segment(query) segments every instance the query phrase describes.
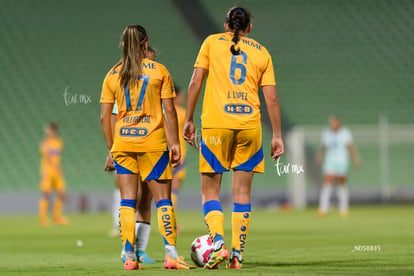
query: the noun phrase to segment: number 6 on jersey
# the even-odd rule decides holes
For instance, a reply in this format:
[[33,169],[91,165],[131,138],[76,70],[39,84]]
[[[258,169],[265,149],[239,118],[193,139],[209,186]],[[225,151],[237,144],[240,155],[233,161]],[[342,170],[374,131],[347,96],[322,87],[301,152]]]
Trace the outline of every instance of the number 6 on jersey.
[[[230,72],[230,78],[233,84],[238,85],[240,85],[244,83],[246,76],[246,69],[245,65],[247,64],[247,56],[245,52],[241,51],[240,50],[240,55],[236,55],[232,55],[232,58]],[[240,71],[240,78],[236,80],[236,70],[239,69]],[[239,56],[243,57],[242,58],[242,63],[237,63],[237,57]]]

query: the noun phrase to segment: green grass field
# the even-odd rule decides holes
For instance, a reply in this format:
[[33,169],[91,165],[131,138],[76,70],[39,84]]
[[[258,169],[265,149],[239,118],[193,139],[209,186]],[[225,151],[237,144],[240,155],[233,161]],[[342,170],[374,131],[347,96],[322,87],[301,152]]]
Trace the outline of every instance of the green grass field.
[[[252,221],[245,254],[245,261],[242,274],[253,275],[414,275],[414,206],[401,206],[397,207],[353,207],[348,218],[342,219],[334,212],[323,218],[316,218],[314,210],[285,212],[277,211],[255,211]],[[80,275],[89,274],[112,275],[130,275],[134,274],[153,275],[187,275],[198,274],[221,275],[240,275],[240,271],[221,269],[217,271],[207,271],[200,269],[189,271],[166,271],[162,268],[163,254],[163,247],[161,239],[157,231],[155,218],[153,218],[153,228],[148,253],[159,262],[153,265],[144,265],[144,271],[125,272],[119,259],[120,239],[107,237],[111,219],[109,214],[97,215],[72,215],[70,227],[54,226],[46,228],[38,226],[36,216],[26,216],[0,217],[0,275],[13,275],[24,273],[31,275]],[[189,247],[193,239],[198,235],[205,234],[201,212],[178,212],[178,217],[182,230],[179,235],[178,246],[179,252],[191,262],[189,255]],[[226,211],[226,227],[227,243],[230,243],[230,212]],[[380,251],[365,251],[359,246],[380,246]],[[83,240],[84,246],[79,248],[76,244],[76,240]]]

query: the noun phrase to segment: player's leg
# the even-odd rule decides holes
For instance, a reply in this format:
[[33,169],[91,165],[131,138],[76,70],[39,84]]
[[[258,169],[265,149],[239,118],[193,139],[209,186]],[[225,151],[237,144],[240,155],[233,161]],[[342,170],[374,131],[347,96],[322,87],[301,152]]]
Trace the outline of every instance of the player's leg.
[[181,179],[178,178],[174,176],[172,182],[172,188],[171,197],[173,204],[173,205],[176,209],[178,198],[179,193],[181,186]]
[[53,211],[53,219],[54,223],[62,225],[67,225],[69,222],[67,218],[68,217],[63,216],[62,213],[66,196],[66,195],[65,191],[58,191],[54,202]]
[[126,257],[124,268],[128,270],[142,269],[138,262],[135,252],[135,224],[137,195],[139,171],[138,169],[137,154],[135,153],[121,152],[113,152],[114,166],[118,175],[119,175],[121,196],[119,215],[119,224],[123,248],[124,248]]
[[138,159],[140,169],[142,173],[142,179],[148,182],[151,191],[156,204],[159,230],[163,238],[166,255],[164,263],[164,268],[169,269],[190,269],[195,267],[185,263],[182,257],[179,257],[176,248],[176,240],[177,238],[175,214],[171,199],[171,188],[172,170],[169,161],[169,151],[161,152],[140,153]]
[[62,215],[64,204],[66,198],[66,194],[65,190],[66,186],[63,178],[61,175],[57,175],[54,179],[55,188],[57,192],[57,195],[54,202],[53,211],[53,219],[54,223],[62,225],[67,225],[69,222],[67,218]]
[[219,195],[221,184],[222,174],[210,173],[202,173],[201,178],[201,187],[203,207],[203,211],[205,223],[208,229],[209,233],[214,245],[215,250],[220,250],[224,245],[224,216],[221,204],[219,200]]
[[39,221],[40,225],[45,226],[49,225],[48,216],[49,201],[51,189],[51,181],[47,174],[43,172],[42,179],[40,185],[40,189],[42,193],[42,195],[39,201]]
[[262,133],[261,126],[255,129],[242,130],[236,131],[236,141],[233,160],[231,166],[233,169],[233,182],[232,187],[233,201],[232,224],[232,249],[229,261],[229,268],[237,269],[241,268],[242,258],[242,254],[245,248],[251,217],[251,206],[250,201],[252,181],[254,172],[259,173],[264,173],[264,155],[262,145]]
[[232,251],[230,255],[230,268],[235,268],[237,269],[241,267],[242,260],[242,256],[247,238],[251,217],[251,206],[250,202],[251,188],[253,176],[253,172],[234,170],[233,175],[233,200],[232,225]]
[[[171,194],[171,198],[173,205],[174,209],[177,210],[178,198],[181,188],[181,187],[186,175],[186,157],[185,154],[182,158],[181,164],[173,169],[172,189]],[[180,226],[177,221],[177,232],[181,232],[181,226]]]
[[172,192],[171,196],[174,208],[178,207],[177,206],[178,199],[179,193],[181,189],[182,184],[186,176],[186,169],[187,159],[185,154],[182,158],[181,164],[173,169],[172,191]]
[[47,217],[48,211],[48,205],[50,194],[49,192],[42,192],[42,195],[39,202],[39,221],[40,225],[44,226],[48,226],[49,225],[48,216]]
[[125,253],[126,258],[125,265],[125,269],[129,270],[139,268],[135,252],[135,219],[137,187],[138,175],[136,174],[121,174],[120,177],[121,190],[121,194],[119,222],[122,242]]
[[200,161],[199,163],[201,175],[201,186],[203,209],[204,219],[211,238],[214,244],[214,250],[209,261],[205,266],[206,269],[213,269],[218,267],[220,263],[224,262],[228,258],[229,254],[224,243],[224,216],[219,198],[220,189],[221,185],[222,173],[228,171],[230,167],[233,144],[234,131],[226,129],[203,129],[200,147]]
[[148,186],[148,182],[140,182],[138,193],[138,198],[141,198],[138,202],[137,210],[136,229],[136,253],[141,263],[155,263],[155,261],[149,257],[146,253],[146,249],[148,244],[151,228],[151,223],[150,225],[151,217],[151,205],[153,196]]
[[349,195],[346,183],[347,181],[347,177],[345,176],[340,176],[338,177],[338,181],[337,198],[338,196],[340,214],[342,217],[346,217],[348,215],[349,201]]
[[320,216],[325,216],[329,209],[329,205],[333,187],[334,179],[335,181],[335,176],[331,174],[326,174],[324,177],[324,183],[320,193],[319,204],[318,215]]
[[113,194],[112,207],[112,209],[113,229],[111,230],[109,235],[115,237],[115,236],[119,236],[119,211],[121,198],[120,189],[120,182],[118,174],[115,173],[115,186]]

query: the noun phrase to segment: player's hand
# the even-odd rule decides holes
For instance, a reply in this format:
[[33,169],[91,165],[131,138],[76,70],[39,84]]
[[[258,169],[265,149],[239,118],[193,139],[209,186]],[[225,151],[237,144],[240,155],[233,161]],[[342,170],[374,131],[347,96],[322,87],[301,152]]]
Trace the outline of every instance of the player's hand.
[[183,128],[183,136],[186,141],[192,146],[194,146],[195,132],[195,126],[193,121],[185,121]]
[[282,139],[283,138],[276,138],[274,137],[271,142],[271,154],[273,161],[276,161],[276,159],[283,155],[284,151],[284,145]]
[[115,169],[113,163],[112,157],[109,153],[106,159],[104,170],[104,171],[108,171],[108,172],[116,170]]
[[180,147],[178,143],[177,145],[172,145],[170,148],[170,160],[173,167],[177,167],[180,163],[181,155],[180,151]]

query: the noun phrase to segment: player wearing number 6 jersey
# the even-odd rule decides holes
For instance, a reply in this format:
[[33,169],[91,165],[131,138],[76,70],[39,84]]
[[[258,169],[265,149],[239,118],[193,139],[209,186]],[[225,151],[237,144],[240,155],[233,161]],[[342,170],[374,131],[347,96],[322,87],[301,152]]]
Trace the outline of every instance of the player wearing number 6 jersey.
[[[178,254],[175,247],[176,241],[176,227],[174,211],[171,200],[171,186],[172,172],[171,163],[175,165],[179,164],[180,158],[177,117],[173,99],[175,95],[172,79],[166,68],[160,63],[144,58],[148,47],[148,34],[141,25],[130,25],[124,30],[121,40],[123,51],[121,61],[110,70],[103,83],[101,98],[101,125],[108,150],[111,151],[115,168],[120,179],[121,201],[119,222],[122,240],[126,255],[126,260],[124,266],[125,270],[141,269],[134,250],[135,240],[135,212],[139,177],[144,181],[148,182],[157,207],[159,229],[163,237],[166,253],[164,265],[165,269],[188,269],[194,267],[186,264]],[[111,113],[116,99],[118,108],[118,118],[113,136],[111,126]],[[164,106],[166,122],[170,137],[170,154],[168,151],[163,118],[162,105]]]
[[273,160],[283,154],[284,149],[281,136],[280,119],[280,112],[276,88],[272,59],[265,47],[253,39],[246,37],[253,27],[250,23],[250,13],[242,7],[232,7],[227,14],[226,21],[224,25],[226,32],[210,35],[202,45],[195,64],[193,74],[188,91],[186,120],[183,130],[185,139],[191,144],[195,136],[195,127],[193,121],[193,113],[203,84],[208,74],[204,97],[201,117],[202,133],[200,151],[200,171],[202,175],[202,194],[204,218],[214,244],[215,250],[205,268],[209,269],[215,268],[230,256],[224,244],[223,222],[224,218],[219,198],[222,173],[233,168],[233,196],[232,233],[232,244],[229,268],[240,268],[251,216],[250,194],[253,172],[264,173],[264,157],[262,145],[262,133],[260,117],[260,106],[258,84],[262,87],[273,129],[273,138],[271,142],[271,153]]

